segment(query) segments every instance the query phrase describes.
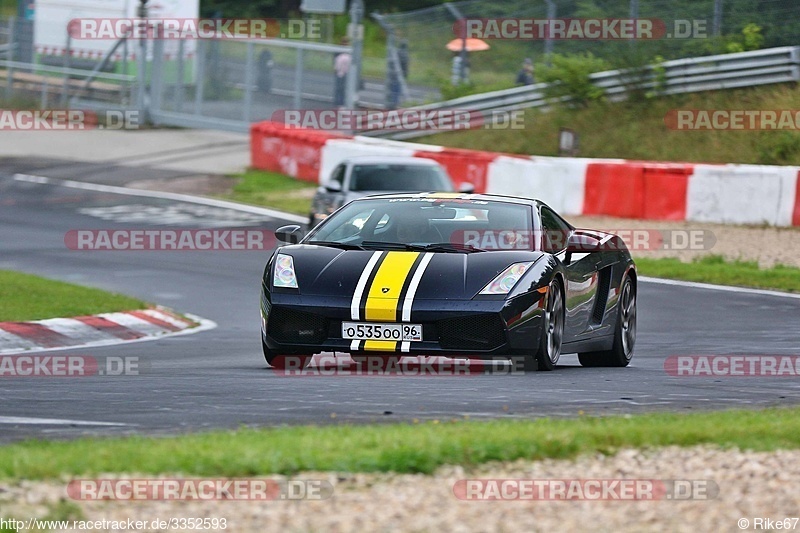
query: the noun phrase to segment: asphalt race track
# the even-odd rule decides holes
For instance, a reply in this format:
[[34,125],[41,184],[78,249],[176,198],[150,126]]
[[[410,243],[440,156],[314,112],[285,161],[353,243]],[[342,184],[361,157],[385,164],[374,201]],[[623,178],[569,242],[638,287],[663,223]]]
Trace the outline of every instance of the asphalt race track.
[[[32,183],[13,179],[16,172],[101,183],[122,184],[128,172],[142,178],[142,170],[89,167],[85,165],[23,164],[17,161],[0,165],[0,266],[123,293],[216,321],[218,328],[196,334],[104,348],[67,350],[58,354],[135,357],[148,363],[141,375],[73,378],[0,378],[0,442],[33,437],[71,438],[85,434],[173,433],[243,426],[383,422],[417,419],[450,419],[467,415],[473,419],[629,413],[654,410],[688,411],[710,409],[800,404],[800,384],[796,377],[671,377],[664,371],[664,360],[671,355],[725,354],[764,355],[799,355],[800,299],[644,282],[640,283],[638,341],[632,366],[624,369],[581,369],[575,355],[564,355],[556,372],[460,377],[384,377],[372,376],[280,377],[265,365],[259,342],[259,280],[268,253],[254,251],[160,252],[94,252],[67,250],[64,235],[72,229],[242,226],[273,229],[286,222],[270,217],[167,200],[69,188],[55,183]],[[148,215],[144,220],[135,216],[144,210]]]

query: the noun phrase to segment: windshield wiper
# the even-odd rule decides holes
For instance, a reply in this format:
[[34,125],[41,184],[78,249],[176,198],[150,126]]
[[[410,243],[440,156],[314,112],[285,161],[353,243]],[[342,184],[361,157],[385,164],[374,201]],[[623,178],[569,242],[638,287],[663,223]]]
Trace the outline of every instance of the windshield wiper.
[[485,252],[485,250],[470,245],[457,243],[435,243],[424,246],[425,251],[444,252],[465,252],[470,253],[481,252]]
[[376,248],[386,248],[394,250],[419,251],[425,251],[425,245],[417,245],[393,242],[375,241],[362,241],[361,245],[365,247]]
[[323,246],[331,247],[346,250],[365,250],[362,246],[354,244],[345,243],[333,241],[309,241],[303,244]]
[[420,244],[408,244],[392,242],[372,241],[363,241],[361,244],[366,247],[382,247],[395,250],[422,251],[454,253],[464,252],[469,253],[486,251],[469,245],[454,243],[436,243],[424,245]]

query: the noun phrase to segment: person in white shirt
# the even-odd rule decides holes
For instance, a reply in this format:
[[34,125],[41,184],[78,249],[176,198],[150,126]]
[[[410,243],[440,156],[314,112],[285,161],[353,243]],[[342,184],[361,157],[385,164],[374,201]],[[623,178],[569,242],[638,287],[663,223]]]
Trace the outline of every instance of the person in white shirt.
[[[338,107],[344,106],[345,102],[346,84],[347,77],[352,64],[352,55],[348,52],[341,52],[335,56],[334,63],[335,80],[334,101],[334,105]],[[342,41],[342,45],[349,45],[349,40],[345,37]]]

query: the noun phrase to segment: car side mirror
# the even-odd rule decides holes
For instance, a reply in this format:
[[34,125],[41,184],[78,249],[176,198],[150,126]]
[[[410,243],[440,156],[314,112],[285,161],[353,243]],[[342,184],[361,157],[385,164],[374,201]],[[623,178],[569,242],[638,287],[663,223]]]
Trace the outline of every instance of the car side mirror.
[[325,185],[325,189],[329,192],[341,192],[342,190],[342,184],[339,182],[334,181],[330,181]]
[[567,240],[566,253],[589,253],[599,251],[601,247],[599,241],[591,237],[577,233],[573,233]]
[[303,232],[301,226],[297,225],[287,225],[279,228],[274,232],[277,239],[290,244],[296,244],[303,238]]
[[474,184],[467,182],[462,182],[459,186],[459,192],[466,193],[474,193],[475,189],[475,188]]

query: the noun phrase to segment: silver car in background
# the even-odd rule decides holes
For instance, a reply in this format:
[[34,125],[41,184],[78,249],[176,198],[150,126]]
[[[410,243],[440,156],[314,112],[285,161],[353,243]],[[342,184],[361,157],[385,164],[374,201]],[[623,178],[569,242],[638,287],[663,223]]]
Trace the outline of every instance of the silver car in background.
[[[317,190],[313,199],[309,221],[309,228],[313,228],[341,206],[355,199],[372,194],[402,192],[453,192],[454,188],[451,178],[439,163],[431,159],[408,157],[361,156],[346,159],[336,166],[329,177]],[[468,184],[463,184],[459,192],[472,192],[475,188]]]

